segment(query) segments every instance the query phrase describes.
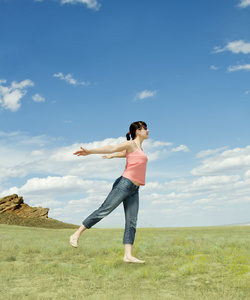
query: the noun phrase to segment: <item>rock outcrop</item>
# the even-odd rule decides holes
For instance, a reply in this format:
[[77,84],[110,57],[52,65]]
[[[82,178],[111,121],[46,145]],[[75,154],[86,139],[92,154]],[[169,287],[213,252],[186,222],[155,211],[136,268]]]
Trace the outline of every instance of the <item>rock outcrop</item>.
[[19,197],[15,194],[1,198],[0,199],[0,226],[10,225],[23,226],[44,228],[63,229],[75,229],[79,227],[76,225],[66,223],[48,217],[49,208],[36,207],[32,207],[24,203],[23,197]]
[[17,193],[12,195],[1,198],[0,199],[0,214],[3,214],[7,212],[10,212],[23,218],[48,218],[48,216],[49,208],[35,207],[31,207],[23,202],[23,197],[18,197]]

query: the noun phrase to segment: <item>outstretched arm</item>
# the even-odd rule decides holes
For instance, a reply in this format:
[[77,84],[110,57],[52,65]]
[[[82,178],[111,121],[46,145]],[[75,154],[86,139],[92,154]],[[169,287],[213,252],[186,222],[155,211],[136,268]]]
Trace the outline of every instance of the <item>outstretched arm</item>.
[[72,154],[79,156],[86,156],[92,154],[113,154],[117,152],[122,152],[131,149],[131,144],[129,140],[118,145],[109,145],[93,149],[87,149],[80,147],[81,150],[79,150]]

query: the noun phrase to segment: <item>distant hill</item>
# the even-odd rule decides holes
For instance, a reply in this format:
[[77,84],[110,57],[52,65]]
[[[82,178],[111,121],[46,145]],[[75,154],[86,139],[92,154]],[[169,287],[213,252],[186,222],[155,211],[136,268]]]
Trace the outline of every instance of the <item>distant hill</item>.
[[0,199],[0,224],[17,225],[21,226],[38,227],[45,228],[64,229],[68,229],[74,229],[79,227],[76,225],[65,223],[48,217],[49,208],[35,207],[31,207],[23,202],[23,197],[19,197],[15,194],[1,198]]
[[225,226],[250,226],[250,220],[249,222],[239,223],[229,224]]

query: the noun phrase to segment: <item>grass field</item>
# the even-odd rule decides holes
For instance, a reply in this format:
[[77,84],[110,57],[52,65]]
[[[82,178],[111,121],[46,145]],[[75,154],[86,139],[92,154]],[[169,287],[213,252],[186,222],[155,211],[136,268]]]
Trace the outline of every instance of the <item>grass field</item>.
[[250,299],[250,227],[224,227],[144,229],[138,229],[134,251],[136,257],[147,260],[145,265],[136,265],[122,263],[123,251],[122,239],[123,229],[93,229],[83,233],[78,249],[72,248],[67,241],[73,229],[46,229],[6,225],[0,225],[0,272],[1,280],[0,299],[6,300],[13,299],[41,300],[87,299],[145,299],[204,300],[208,299],[217,300],[245,300]]

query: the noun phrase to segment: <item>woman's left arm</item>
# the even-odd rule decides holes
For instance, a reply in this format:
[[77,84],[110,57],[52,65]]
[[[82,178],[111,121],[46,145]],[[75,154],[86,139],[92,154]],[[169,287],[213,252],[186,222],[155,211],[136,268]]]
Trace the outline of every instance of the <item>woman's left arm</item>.
[[111,155],[117,152],[121,152],[129,150],[131,147],[131,142],[129,141],[127,141],[117,145],[109,145],[97,148],[92,149],[88,149],[80,147],[81,150],[79,150],[72,154],[79,156],[86,156],[92,154],[106,154]]
[[103,155],[103,157],[102,155],[103,159],[119,158],[123,158],[126,157],[126,150],[120,152],[116,152],[112,154]]

